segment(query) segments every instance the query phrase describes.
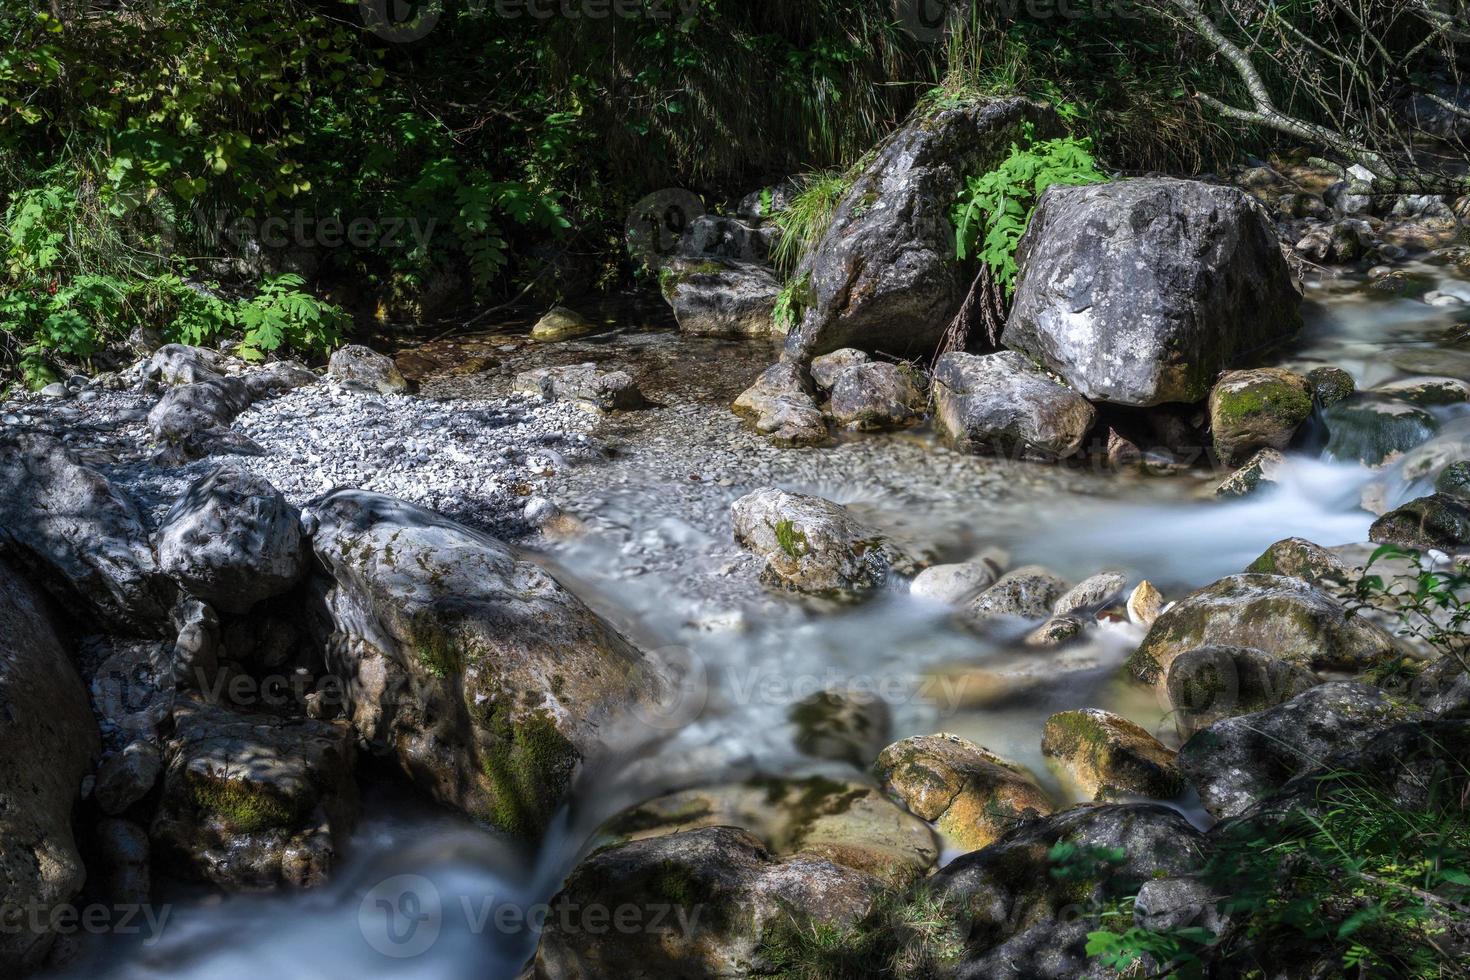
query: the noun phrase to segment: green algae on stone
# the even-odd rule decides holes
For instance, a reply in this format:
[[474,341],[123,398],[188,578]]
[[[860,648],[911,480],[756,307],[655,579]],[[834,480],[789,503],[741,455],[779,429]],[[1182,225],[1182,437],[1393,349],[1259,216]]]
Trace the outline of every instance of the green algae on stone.
[[1260,449],[1285,449],[1301,424],[1311,415],[1313,408],[1312,390],[1307,379],[1278,367],[1226,372],[1212,390],[1209,405],[1215,451],[1227,463],[1238,464]]
[[1167,798],[1177,795],[1183,787],[1182,778],[1174,766],[1174,753],[1138,725],[1120,716],[1098,709],[1082,709],[1054,714],[1048,720],[1043,730],[1042,753],[1062,770],[1066,778],[1085,795],[1097,800],[1112,799],[1127,795]]

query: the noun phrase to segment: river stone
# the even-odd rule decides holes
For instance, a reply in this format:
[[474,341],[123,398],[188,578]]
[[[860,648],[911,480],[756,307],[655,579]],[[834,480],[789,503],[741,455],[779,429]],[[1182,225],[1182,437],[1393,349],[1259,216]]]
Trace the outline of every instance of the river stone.
[[629,410],[640,408],[646,404],[644,397],[631,376],[625,371],[601,371],[592,363],[533,369],[517,374],[513,390],[541,395],[547,401],[570,401],[602,411]]
[[1032,565],[1016,569],[1003,576],[992,586],[969,602],[962,611],[962,617],[973,624],[980,625],[997,617],[1014,617],[1034,620],[1048,618],[1056,602],[1068,589],[1067,583],[1040,566]]
[[777,445],[800,446],[818,445],[828,440],[829,434],[826,423],[800,367],[796,364],[782,362],[767,368],[752,385],[737,397],[731,408],[735,413],[750,420],[756,431],[769,436]]
[[365,491],[342,490],[310,503],[314,552],[333,582],[323,598],[336,633],[327,641],[327,668],[346,681],[347,716],[370,748],[394,758],[410,779],[430,796],[501,829],[527,837],[538,837],[567,793],[582,761],[617,746],[612,728],[633,710],[655,711],[666,687],[661,674],[644,655],[538,565],[520,559],[498,540],[412,504]]
[[1356,389],[1355,381],[1349,373],[1335,366],[1324,366],[1310,370],[1306,376],[1318,404],[1325,407],[1335,404],[1353,394]]
[[902,428],[920,420],[928,403],[927,386],[921,372],[906,364],[870,361],[849,367],[837,375],[830,388],[830,399],[827,410],[837,424],[850,429],[866,431],[881,431]]
[[1319,545],[1301,538],[1287,538],[1273,544],[1244,570],[1249,573],[1291,576],[1320,587],[1324,582],[1334,585],[1347,584],[1351,578],[1350,568],[1339,556]]
[[1227,499],[1244,497],[1263,489],[1278,485],[1277,476],[1287,461],[1282,453],[1273,449],[1262,449],[1253,455],[1249,461],[1219,484],[1214,491],[1217,497]]
[[1195,733],[1180,749],[1177,764],[1198,792],[1205,808],[1219,819],[1240,814],[1253,803],[1285,785],[1292,776],[1319,766],[1333,753],[1363,746],[1378,732],[1423,714],[1419,707],[1392,699],[1371,685],[1348,682],[1329,682],[1311,688],[1290,700],[1260,712],[1223,719]]
[[[56,938],[47,921],[52,910],[73,902],[87,876],[72,833],[72,815],[82,781],[99,749],[97,726],[89,709],[87,695],[42,595],[4,558],[0,557],[0,725],[0,903],[5,913],[0,930],[0,974],[19,977],[39,966]],[[29,909],[36,913],[17,918],[19,911]]]
[[347,345],[334,352],[329,359],[328,372],[331,377],[345,384],[358,386],[382,394],[402,393],[408,390],[408,383],[391,359],[362,345]]
[[[748,977],[760,959],[763,938],[789,926],[793,917],[833,927],[851,927],[870,911],[882,887],[875,878],[824,860],[802,858],[776,859],[754,835],[734,827],[711,827],[633,841],[599,850],[578,864],[552,902],[529,975],[535,980],[612,977],[634,980],[665,980],[672,977]],[[608,929],[589,917],[588,912],[634,908],[641,912],[636,928]]]
[[1371,225],[1365,220],[1353,218],[1315,224],[1294,246],[1294,251],[1316,263],[1330,265],[1351,263],[1368,254],[1374,246],[1374,235]]
[[290,590],[303,576],[308,558],[301,534],[299,514],[265,478],[226,464],[199,478],[171,507],[157,533],[158,564],[191,594],[228,613],[244,614],[259,601]]
[[540,318],[531,330],[530,339],[535,342],[547,343],[570,339],[591,333],[595,328],[591,321],[579,313],[564,306],[555,306]]
[[1102,800],[1132,795],[1159,798],[1173,798],[1182,788],[1182,781],[1174,765],[1174,753],[1138,725],[1118,715],[1094,708],[1055,713],[1045,723],[1041,745],[1042,753],[1060,769],[1065,780],[1077,788],[1084,797]]
[[1422,406],[1443,406],[1463,403],[1470,400],[1470,383],[1460,379],[1448,377],[1413,377],[1377,386],[1368,393],[1398,399]]
[[948,842],[970,851],[989,845],[1021,821],[1053,812],[1051,801],[1026,770],[955,734],[940,734],[907,738],[885,748],[874,765],[874,772],[885,790],[900,799],[913,814],[935,824]]
[[891,724],[891,714],[887,702],[880,697],[860,691],[822,691],[793,705],[789,712],[789,719],[796,728],[795,744],[800,751],[811,757],[844,761],[865,769],[886,745]]
[[1025,637],[1024,644],[1031,647],[1044,648],[1055,648],[1081,637],[1085,634],[1090,618],[1086,619],[1078,615],[1058,614],[1051,617]]
[[315,384],[320,380],[316,374],[298,362],[289,360],[271,363],[244,375],[242,379],[254,400],[281,395],[293,390]]
[[154,351],[143,370],[144,377],[156,381],[166,387],[171,387],[196,383],[220,377],[228,373],[237,373],[242,363],[208,349],[180,344],[167,344]]
[[1066,615],[1079,612],[1094,613],[1112,604],[1121,596],[1127,585],[1127,576],[1119,572],[1102,572],[1088,578],[1070,589],[1057,600],[1052,610],[1055,615]]
[[830,392],[838,377],[849,368],[873,362],[866,352],[851,348],[844,348],[815,358],[809,364],[809,372],[814,384],[823,393]]
[[1434,549],[1451,552],[1470,546],[1470,502],[1445,493],[1435,493],[1408,502],[1378,519],[1370,528],[1369,537],[1372,542],[1420,550]]
[[[1019,825],[993,845],[955,859],[931,879],[933,892],[958,904],[967,936],[967,959],[954,974],[965,980],[1076,980],[1096,965],[1085,952],[1088,932],[1097,928],[1095,918],[1079,912],[1101,909],[1137,893],[1144,883],[1191,875],[1201,869],[1206,859],[1205,839],[1178,812],[1154,803],[1079,807]],[[1079,855],[1121,855],[1116,861],[1055,857],[1059,843]]]
[[1272,656],[1306,668],[1361,671],[1393,656],[1393,641],[1384,630],[1361,617],[1350,616],[1339,601],[1298,578],[1263,574],[1242,574],[1226,577],[1185,597],[1159,616],[1127,664],[1134,677],[1146,683],[1162,683],[1175,657],[1202,645],[1244,646],[1259,649]]
[[1019,279],[1002,343],[1036,357],[1088,399],[1138,406],[1203,400],[1221,369],[1289,339],[1300,329],[1299,297],[1267,214],[1253,198],[1236,188],[1185,180],[1150,178],[1083,186],[1053,186],[1043,196],[1018,247]]
[[919,573],[912,582],[910,588],[911,594],[919,598],[955,605],[973,597],[996,582],[1001,572],[1000,565],[990,559],[932,566]]
[[695,258],[723,258],[762,265],[767,262],[772,248],[779,237],[779,230],[773,225],[762,226],[757,222],[748,222],[739,218],[712,214],[695,216],[687,225],[679,243],[680,255]]
[[671,260],[660,270],[659,279],[662,294],[672,308],[681,332],[693,336],[768,339],[774,332],[773,312],[782,285],[769,268],[747,262],[707,257],[679,257]]
[[1379,466],[1395,455],[1407,452],[1430,439],[1440,427],[1434,417],[1421,408],[1403,400],[1380,398],[1359,394],[1343,400],[1325,409],[1322,416],[1330,433],[1326,451],[1330,457],[1345,461],[1360,461],[1369,466]]
[[1245,462],[1255,451],[1266,448],[1282,450],[1288,446],[1300,425],[1309,418],[1313,410],[1313,398],[1308,380],[1278,367],[1225,372],[1211,392],[1209,405],[1215,452],[1225,462],[1235,465]]
[[730,506],[736,543],[766,559],[762,577],[767,584],[816,595],[839,597],[883,588],[892,574],[913,575],[923,563],[886,539],[882,532],[858,522],[843,506],[821,498],[774,489],[760,489],[739,499]]
[[93,793],[99,807],[103,813],[113,816],[121,815],[151,792],[162,770],[162,760],[158,747],[149,741],[133,740],[121,750],[106,757],[98,768]]
[[934,395],[937,425],[961,451],[1026,457],[1050,461],[1070,457],[1078,451],[1096,419],[1096,409],[1077,392],[1049,377],[1023,356],[1010,351],[981,356],[958,352],[943,354],[934,368]]
[[230,425],[237,416],[252,404],[254,397],[248,384],[238,377],[224,375],[168,389],[147,415],[149,430],[156,443],[175,448],[187,458],[198,458],[222,450],[259,454],[259,447],[243,435],[230,431]]
[[1126,611],[1130,622],[1146,629],[1152,626],[1164,609],[1165,601],[1163,594],[1148,579],[1139,583],[1130,595],[1126,604]]
[[1435,482],[1435,488],[1438,494],[1453,498],[1460,501],[1470,503],[1470,461],[1456,461],[1441,470]]
[[1226,718],[1260,711],[1287,701],[1318,683],[1314,674],[1305,668],[1276,658],[1262,651],[1245,647],[1205,646],[1185,652],[1175,659],[1169,668],[1166,687],[1176,726],[1182,738],[1188,738],[1193,732]]
[[158,861],[176,875],[233,890],[268,888],[280,884],[308,886],[324,882],[357,817],[358,802],[353,773],[356,738],[347,722],[326,722],[241,713],[191,697],[174,706],[174,733],[168,742],[162,798],[150,832]]
[[954,234],[949,213],[968,176],[992,171],[1010,152],[1028,123],[1036,126],[1039,138],[1059,134],[1058,122],[1049,108],[1021,98],[973,101],[914,116],[878,146],[838,204],[826,232],[803,261],[797,275],[806,275],[809,298],[801,323],[787,337],[784,359],[805,363],[813,357],[846,347],[904,355],[930,355],[969,292],[973,271],[954,261]]
[[132,500],[95,469],[79,464],[61,443],[48,437],[17,432],[0,435],[0,539],[16,546],[18,560],[32,570],[65,607],[110,632],[126,635],[160,635],[166,628],[174,587],[158,568],[142,519]]

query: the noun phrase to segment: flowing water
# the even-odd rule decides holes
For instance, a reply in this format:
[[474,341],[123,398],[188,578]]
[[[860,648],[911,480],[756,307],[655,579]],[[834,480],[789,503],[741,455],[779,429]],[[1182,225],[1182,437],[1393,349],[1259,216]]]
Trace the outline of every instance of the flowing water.
[[[631,759],[609,760],[589,772],[536,851],[519,848],[389,786],[368,791],[363,822],[333,882],[312,892],[223,898],[179,890],[166,894],[170,914],[161,935],[114,936],[92,949],[75,976],[265,978],[515,976],[535,948],[535,917],[610,814],[665,789],[768,773],[840,772],[795,751],[789,705],[824,688],[866,689],[880,694],[893,708],[893,738],[952,730],[1031,767],[1056,795],[1065,796],[1039,756],[1040,727],[1051,711],[1095,705],[1126,713],[1167,741],[1178,741],[1153,697],[1116,683],[1117,667],[1140,638],[1128,623],[1104,623],[1085,644],[1058,652],[1025,651],[954,628],[946,612],[895,590],[857,607],[819,608],[765,592],[755,581],[754,562],[730,543],[727,503],[751,489],[772,484],[812,492],[852,505],[892,530],[962,558],[987,545],[1006,548],[1015,564],[1041,562],[1074,581],[1108,567],[1156,582],[1169,597],[1241,569],[1279,538],[1297,535],[1327,546],[1365,541],[1372,518],[1358,503],[1371,486],[1392,504],[1426,491],[1422,477],[1302,454],[1292,455],[1277,490],[1228,504],[1215,501],[1204,476],[1136,477],[957,456],[923,433],[849,438],[832,451],[776,452],[741,429],[724,406],[763,364],[767,352],[738,345],[691,341],[657,329],[586,343],[577,358],[627,362],[661,409],[607,422],[611,451],[605,465],[563,473],[556,500],[584,524],[587,533],[531,543],[572,587],[687,679],[680,694],[656,720],[663,740]],[[1432,308],[1417,297],[1431,288],[1470,297],[1470,283],[1422,265],[1405,295],[1384,299],[1350,277],[1314,287],[1307,306],[1308,329],[1282,362],[1300,368],[1336,363],[1366,387],[1419,372],[1470,377],[1470,307]],[[423,930],[408,944],[386,942],[383,903],[423,914]],[[1441,441],[1470,456],[1470,408],[1440,409]],[[497,332],[483,346],[524,358],[574,359],[562,347],[527,348]],[[475,393],[473,380],[439,378],[425,385],[431,394]],[[1189,799],[1170,801],[1195,820],[1204,820]],[[456,338],[453,351],[472,350],[476,338]]]

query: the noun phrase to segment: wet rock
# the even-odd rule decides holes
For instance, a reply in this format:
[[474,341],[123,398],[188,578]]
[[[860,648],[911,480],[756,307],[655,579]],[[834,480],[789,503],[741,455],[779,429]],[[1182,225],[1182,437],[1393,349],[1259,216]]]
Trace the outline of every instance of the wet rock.
[[1212,390],[1209,405],[1215,452],[1227,463],[1239,465],[1260,449],[1285,450],[1298,428],[1313,412],[1312,391],[1307,379],[1278,367],[1226,372]]
[[774,333],[773,312],[782,285],[769,268],[741,261],[688,257],[672,259],[660,272],[660,285],[664,298],[671,305],[681,332],[695,336],[746,338],[769,338]]
[[[734,977],[747,975],[760,960],[763,937],[788,924],[793,916],[832,926],[851,926],[868,913],[881,887],[876,879],[824,860],[798,859],[777,860],[751,833],[729,827],[709,827],[688,832],[634,841],[601,850],[581,862],[553,900],[530,973],[534,980],[615,976],[636,980],[659,980],[670,977]],[[638,928],[605,930],[585,920],[585,909],[638,909]],[[568,921],[558,912],[569,909]]]
[[1089,622],[1076,615],[1061,614],[1053,616],[1025,637],[1024,643],[1028,646],[1042,648],[1052,648],[1057,647],[1083,636]]
[[1394,456],[1411,450],[1432,437],[1438,429],[1438,423],[1428,412],[1405,401],[1372,397],[1367,395],[1355,395],[1324,409],[1323,416],[1330,435],[1326,450],[1332,458],[1348,461],[1358,460],[1369,466],[1379,466]]
[[67,608],[82,613],[107,630],[127,635],[151,635],[163,631],[174,589],[158,568],[140,516],[133,502],[96,470],[79,464],[60,443],[47,437],[16,433],[0,437],[0,536],[18,548],[18,556]]
[[1294,246],[1297,253],[1316,263],[1330,265],[1351,263],[1369,254],[1374,249],[1375,239],[1371,225],[1363,219],[1348,218],[1317,225],[1309,230]]
[[837,424],[847,428],[868,431],[881,431],[901,428],[919,421],[924,413],[928,399],[925,382],[921,373],[908,365],[869,361],[865,363],[854,365],[839,373],[831,384],[828,412]]
[[145,828],[130,820],[108,818],[98,822],[93,832],[94,848],[100,867],[96,869],[102,891],[107,900],[118,905],[140,905],[149,901],[151,897],[150,843]]
[[542,343],[556,342],[586,335],[592,332],[595,328],[591,321],[579,313],[564,306],[555,306],[540,318],[533,327],[530,336],[531,341]]
[[1361,671],[1393,655],[1393,643],[1386,631],[1360,617],[1349,616],[1342,603],[1298,578],[1274,575],[1244,574],[1229,576],[1188,595],[1160,615],[1127,665],[1135,677],[1146,683],[1162,683],[1173,660],[1188,650],[1204,646],[1241,646],[1259,649],[1274,657],[1304,667]]
[[266,479],[232,466],[221,466],[197,480],[171,508],[157,532],[158,565],[193,595],[226,612],[242,615],[263,599],[286,592],[299,581],[306,568],[307,554],[302,538],[298,513]]
[[[73,837],[71,819],[80,786],[98,750],[98,731],[88,707],[86,692],[60,640],[44,599],[6,560],[0,559],[0,723],[0,901],[6,911],[5,929],[0,929],[0,975],[21,976],[40,966],[56,937],[47,920],[52,909],[70,903],[82,888],[86,874]],[[38,914],[12,918],[16,910],[35,909]]]
[[1136,625],[1147,628],[1153,624],[1164,609],[1165,601],[1163,595],[1151,582],[1144,580],[1139,583],[1130,595],[1126,605],[1126,609],[1129,621]]
[[111,816],[121,815],[151,792],[162,770],[162,759],[158,748],[149,741],[134,740],[122,749],[107,756],[97,770],[93,794],[102,812]]
[[1259,650],[1243,647],[1206,646],[1187,651],[1175,659],[1169,668],[1166,686],[1177,729],[1183,738],[1222,719],[1258,712],[1287,701],[1319,683],[1316,676],[1305,668],[1279,659]]
[[798,365],[791,363],[778,363],[767,369],[732,405],[734,413],[750,420],[756,431],[770,436],[776,444],[795,446],[818,445],[830,439],[826,422]]
[[1470,501],[1443,493],[1435,493],[1409,502],[1379,518],[1370,528],[1369,537],[1374,543],[1391,544],[1418,550],[1433,549],[1453,551],[1470,545]]
[[822,691],[792,706],[788,716],[796,728],[795,744],[800,751],[811,757],[848,762],[860,768],[868,766],[888,741],[891,718],[887,702],[875,695],[854,691]]
[[1127,584],[1127,576],[1119,572],[1102,572],[1088,578],[1070,589],[1059,598],[1052,609],[1056,615],[1065,615],[1079,612],[1094,613],[1110,605],[1120,597]]
[[163,797],[150,830],[158,861],[177,875],[233,890],[267,888],[282,884],[310,887],[325,880],[357,817],[358,801],[353,775],[355,737],[347,724],[239,713],[195,699],[183,700],[173,709],[174,733],[167,743]]
[[347,345],[334,352],[329,359],[328,373],[333,378],[343,383],[383,394],[401,393],[408,391],[409,385],[391,359],[362,345]]
[[575,402],[601,411],[630,410],[643,407],[647,402],[631,376],[625,371],[601,371],[594,363],[534,369],[516,375],[514,390],[538,394],[550,401],[563,400]]
[[1259,712],[1221,720],[1195,733],[1181,748],[1176,764],[1199,793],[1205,808],[1218,817],[1235,816],[1245,811],[1250,805],[1283,786],[1294,775],[1317,767],[1335,752],[1360,747],[1380,731],[1423,714],[1420,708],[1393,700],[1372,686],[1348,682],[1331,682],[1316,686],[1279,705]]
[[938,565],[925,569],[916,576],[910,586],[910,593],[916,597],[953,605],[961,603],[994,584],[1001,573],[1001,566],[990,559],[952,564]]
[[1014,570],[1001,577],[995,584],[969,602],[962,611],[962,617],[972,624],[981,625],[998,617],[1012,617],[1035,620],[1048,617],[1057,600],[1067,591],[1067,583],[1040,566],[1032,565]]
[[1404,400],[1420,406],[1440,406],[1464,403],[1470,400],[1470,383],[1456,378],[1444,377],[1413,377],[1377,386],[1369,394]]
[[922,563],[888,540],[882,533],[856,520],[844,507],[821,498],[763,488],[737,500],[730,506],[736,542],[765,559],[763,579],[769,584],[817,595],[838,596],[869,591],[883,587],[893,573],[913,575]]
[[1077,453],[1096,419],[1096,411],[1089,402],[1067,386],[1052,379],[1019,354],[1010,351],[981,356],[964,353],[947,353],[935,365],[934,392],[937,425],[959,449],[967,452],[1009,454],[1044,460],[1062,459]]
[[1457,461],[1442,469],[1435,482],[1435,488],[1438,494],[1456,499],[1462,502],[1470,502],[1470,461]]
[[955,846],[971,850],[986,847],[1022,821],[1053,812],[1051,801],[1026,770],[957,735],[945,733],[907,738],[885,748],[874,765],[874,772],[885,790],[899,798],[912,813],[932,823]]
[[954,261],[953,230],[947,213],[968,175],[990,171],[1007,155],[1026,123],[1036,124],[1041,137],[1058,127],[1049,109],[1018,97],[964,104],[917,116],[881,143],[836,208],[828,229],[798,271],[807,275],[810,299],[801,323],[787,337],[785,358],[803,364],[813,357],[845,347],[904,355],[930,354],[969,291],[970,275]]
[[1262,449],[1253,455],[1249,461],[1219,484],[1215,491],[1216,496],[1222,498],[1237,498],[1246,496],[1277,484],[1276,476],[1285,464],[1285,458],[1279,451],[1272,449]]
[[766,263],[779,234],[778,228],[723,215],[705,214],[693,218],[686,228],[680,242],[681,255],[696,258],[723,258],[748,263]]
[[1250,573],[1290,576],[1301,579],[1314,585],[1347,583],[1351,580],[1350,569],[1341,558],[1327,549],[1301,538],[1287,538],[1273,544],[1244,570]]
[[307,509],[316,526],[311,545],[333,582],[324,599],[335,630],[327,645],[327,667],[346,682],[346,714],[370,748],[394,758],[414,783],[434,798],[502,829],[536,838],[565,796],[583,760],[617,746],[613,728],[638,709],[656,713],[666,682],[649,660],[556,580],[494,539],[427,510],[375,493],[343,490],[318,498]]
[[1035,356],[1088,399],[1139,406],[1202,401],[1219,372],[1241,358],[1289,339],[1300,329],[1299,298],[1266,212],[1252,197],[1235,188],[1174,179],[1137,179],[1080,187],[1051,187],[1042,198],[1018,249],[1019,276],[1014,304],[1001,340],[1008,347]]
[[1182,780],[1173,763],[1175,754],[1137,724],[1110,712],[1090,708],[1053,714],[1046,722],[1041,743],[1042,753],[1060,769],[1065,779],[1087,797],[1101,801],[1131,795],[1159,798],[1174,797],[1182,788]]

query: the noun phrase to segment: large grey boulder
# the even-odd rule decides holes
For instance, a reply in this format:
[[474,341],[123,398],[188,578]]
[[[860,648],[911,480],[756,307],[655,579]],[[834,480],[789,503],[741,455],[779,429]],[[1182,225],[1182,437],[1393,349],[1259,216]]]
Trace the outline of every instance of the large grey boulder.
[[8,540],[18,549],[17,557],[72,610],[80,611],[106,630],[129,635],[155,635],[166,627],[173,588],[158,568],[141,517],[133,502],[96,470],[78,463],[61,443],[44,436],[18,433],[0,438],[0,541]]
[[1096,420],[1096,409],[1075,391],[1048,376],[1020,354],[1008,351],[981,356],[957,352],[944,354],[935,365],[933,389],[937,424],[957,448],[970,452],[1013,455],[1044,460],[1063,459],[1077,453]]
[[693,218],[686,227],[679,246],[681,255],[693,258],[721,258],[756,264],[766,263],[779,236],[779,229],[773,225],[762,225],[758,220],[748,221],[740,217],[705,214]]
[[167,387],[192,384],[220,377],[229,373],[236,373],[243,364],[209,349],[180,344],[167,344],[155,350],[144,368],[144,376]]
[[992,101],[978,101],[915,117],[881,143],[838,205],[828,228],[797,272],[808,277],[809,300],[801,322],[786,339],[785,358],[803,363],[815,356],[845,347],[902,354],[930,354],[965,298],[973,273],[955,260],[954,234],[948,213],[968,176],[993,170],[1020,138],[1024,124],[1033,122],[1044,137],[1058,125],[1051,111],[1026,99],[1010,98]]
[[334,352],[329,359],[328,373],[332,377],[345,384],[384,394],[400,393],[408,390],[409,384],[398,370],[393,360],[362,345],[347,345]]
[[307,560],[297,510],[264,478],[232,466],[221,466],[197,480],[173,505],[157,531],[158,565],[192,594],[226,613],[245,613],[259,601],[289,590],[303,575]]
[[1020,271],[1013,308],[1001,340],[1008,347],[1033,355],[1089,399],[1138,406],[1201,401],[1220,371],[1254,353],[1289,340],[1300,328],[1299,297],[1267,214],[1255,200],[1237,188],[1160,177],[1077,187],[1054,186],[1044,194],[1018,249]]
[[86,691],[61,642],[41,594],[7,561],[0,557],[0,873],[0,895],[4,928],[0,928],[0,974],[19,977],[39,966],[56,938],[47,924],[50,911],[71,901],[81,890],[86,873],[73,836],[71,818],[82,781],[99,749],[97,726],[89,710]]
[[316,554],[333,581],[324,598],[335,630],[327,649],[328,668],[345,681],[348,717],[369,746],[395,759],[412,781],[436,799],[501,828],[528,837],[540,836],[585,760],[617,747],[612,728],[642,709],[656,710],[666,687],[661,673],[648,659],[545,570],[520,558],[501,542],[430,511],[382,495],[344,489],[315,500],[304,515]]
[[782,285],[769,268],[749,262],[709,257],[679,257],[669,261],[660,271],[659,278],[662,294],[672,307],[681,332],[695,336],[746,338],[768,338],[774,333],[773,311]]
[[198,457],[209,454],[217,444],[231,451],[260,452],[246,436],[231,431],[230,425],[237,416],[252,404],[255,398],[249,385],[237,376],[218,376],[168,389],[148,415],[148,425],[154,440],[160,444],[174,448],[187,457]]

